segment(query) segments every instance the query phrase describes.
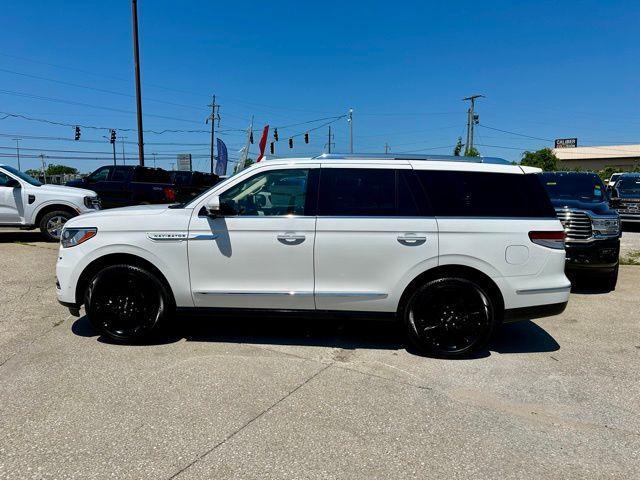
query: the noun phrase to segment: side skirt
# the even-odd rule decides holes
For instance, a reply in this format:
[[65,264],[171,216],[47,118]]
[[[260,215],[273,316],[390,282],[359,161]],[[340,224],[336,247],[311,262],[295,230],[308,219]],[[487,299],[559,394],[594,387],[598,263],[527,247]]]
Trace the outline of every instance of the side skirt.
[[296,310],[274,309],[253,309],[229,308],[177,307],[176,310],[177,315],[218,318],[229,317],[247,317],[258,316],[264,318],[298,318],[303,319],[307,318],[320,319],[324,318],[331,319],[360,319],[373,320],[392,321],[396,320],[397,316],[395,312],[341,311],[319,310]]

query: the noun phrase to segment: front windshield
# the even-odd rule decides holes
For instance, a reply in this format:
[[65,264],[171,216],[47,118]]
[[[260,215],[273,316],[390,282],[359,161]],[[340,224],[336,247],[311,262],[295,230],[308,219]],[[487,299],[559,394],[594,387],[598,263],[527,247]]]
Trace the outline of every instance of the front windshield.
[[588,174],[584,175],[576,174],[557,174],[541,173],[543,185],[551,199],[570,199],[579,200],[583,202],[598,203],[605,201],[607,197],[602,182],[598,176],[594,174]]
[[8,172],[19,178],[24,181],[34,186],[41,186],[42,183],[28,175],[10,166],[5,165],[1,167]]
[[617,182],[615,187],[620,197],[623,198],[640,197],[640,177],[634,177],[630,178],[623,178]]

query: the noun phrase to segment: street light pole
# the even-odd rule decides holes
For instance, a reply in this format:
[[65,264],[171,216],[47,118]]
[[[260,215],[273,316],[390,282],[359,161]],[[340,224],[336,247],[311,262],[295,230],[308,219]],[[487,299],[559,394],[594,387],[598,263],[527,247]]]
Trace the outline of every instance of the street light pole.
[[132,12],[133,34],[134,63],[135,67],[135,79],[136,95],[137,117],[138,142],[139,152],[139,164],[144,167],[144,150],[143,131],[142,112],[141,93],[140,70],[139,50],[138,31],[137,0],[132,0]]
[[348,115],[348,120],[350,128],[350,153],[353,153],[353,109],[351,108]]
[[17,164],[18,170],[21,170],[20,163],[20,157],[19,144],[20,138],[14,138],[13,140],[17,141],[16,142],[17,160]]

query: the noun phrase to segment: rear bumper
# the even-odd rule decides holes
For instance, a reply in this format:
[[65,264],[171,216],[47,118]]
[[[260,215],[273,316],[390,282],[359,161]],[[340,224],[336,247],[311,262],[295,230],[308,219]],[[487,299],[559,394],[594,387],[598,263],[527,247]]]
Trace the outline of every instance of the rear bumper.
[[68,308],[71,315],[78,317],[80,316],[80,305],[79,305],[75,303],[66,302],[59,300],[59,303],[65,307]]
[[547,317],[561,314],[566,308],[568,301],[559,303],[518,308],[506,309],[504,313],[504,323],[509,323],[524,320],[531,320],[531,319]]
[[604,240],[596,240],[586,243],[575,243],[567,242],[566,247],[566,271],[588,271],[609,272],[614,270],[618,264],[619,260],[620,242],[619,238],[613,238]]

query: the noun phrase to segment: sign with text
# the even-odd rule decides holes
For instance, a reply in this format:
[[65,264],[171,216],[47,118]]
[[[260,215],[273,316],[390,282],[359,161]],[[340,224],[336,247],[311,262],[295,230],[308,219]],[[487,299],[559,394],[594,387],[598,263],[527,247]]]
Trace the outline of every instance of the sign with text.
[[192,165],[191,154],[178,154],[177,159],[177,169],[180,171],[191,171],[192,169]]
[[577,138],[564,138],[560,139],[555,139],[555,148],[576,148],[577,146]]

